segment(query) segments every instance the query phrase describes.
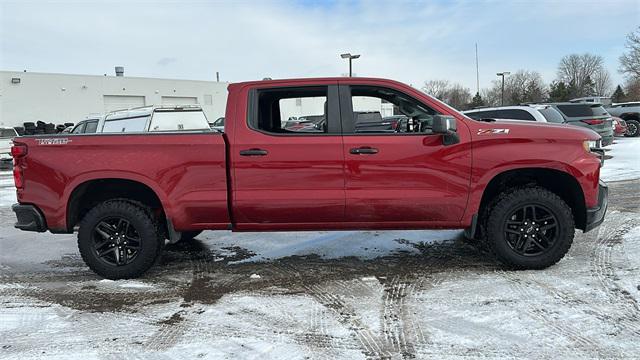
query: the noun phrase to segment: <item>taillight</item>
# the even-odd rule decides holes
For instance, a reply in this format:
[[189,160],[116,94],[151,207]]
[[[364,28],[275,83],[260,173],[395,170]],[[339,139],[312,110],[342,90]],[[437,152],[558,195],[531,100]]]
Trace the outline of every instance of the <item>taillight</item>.
[[28,151],[26,145],[18,144],[15,145],[11,147],[11,154],[14,159],[20,158],[26,156]]
[[580,121],[588,124],[591,125],[596,125],[603,124],[605,121],[601,119],[588,119],[586,120],[582,120]]

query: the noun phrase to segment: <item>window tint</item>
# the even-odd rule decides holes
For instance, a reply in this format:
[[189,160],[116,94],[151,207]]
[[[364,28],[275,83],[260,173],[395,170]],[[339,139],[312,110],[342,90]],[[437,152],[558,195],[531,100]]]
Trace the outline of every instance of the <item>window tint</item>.
[[304,88],[270,89],[257,91],[257,107],[250,119],[250,124],[252,128],[272,133],[287,134],[328,133],[328,124],[327,120],[329,111],[328,92],[328,87],[306,87]]
[[561,105],[557,105],[558,110],[568,117],[588,117],[593,115],[593,114],[589,105],[575,104],[570,105],[566,104]]
[[535,117],[528,112],[524,110],[516,109],[502,109],[494,111],[496,112],[495,117],[501,119],[509,119],[520,120],[535,121]]
[[[352,119],[344,119],[344,133],[368,133],[385,134],[408,133],[417,133],[432,134],[433,119],[437,112],[418,101],[399,91],[384,88],[365,86],[351,86],[351,103],[353,114]],[[383,118],[384,113],[397,111],[396,115],[404,115],[398,120],[393,120],[389,118]]]
[[152,117],[151,124],[148,131],[171,131],[194,130],[206,130],[210,128],[203,111],[155,111]]
[[86,133],[95,133],[97,130],[98,121],[96,120],[97,121],[92,121],[86,122],[85,127],[83,132]]
[[149,116],[142,116],[144,117],[129,118],[117,119],[109,120],[105,121],[102,132],[107,133],[134,132],[141,132],[145,131],[147,122],[149,120]]
[[548,108],[538,109],[538,111],[546,118],[547,122],[558,123],[563,123],[564,119],[561,113],[551,107],[546,107]]

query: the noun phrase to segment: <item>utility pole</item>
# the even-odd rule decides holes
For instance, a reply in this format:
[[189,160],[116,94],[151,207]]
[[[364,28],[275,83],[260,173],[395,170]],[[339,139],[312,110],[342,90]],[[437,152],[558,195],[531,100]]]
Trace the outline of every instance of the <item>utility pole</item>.
[[478,47],[476,42],[475,46],[476,64],[477,82],[477,94],[479,94],[479,71],[478,54]]
[[360,55],[353,55],[349,53],[339,55],[344,59],[348,59],[349,61],[349,77],[352,77],[352,60],[360,57]]
[[502,80],[501,93],[501,106],[504,106],[504,82],[505,76],[510,74],[510,72],[502,72],[495,75],[500,76],[501,76]]
[[220,72],[216,71],[216,81],[219,82],[220,81],[219,77],[219,73]]

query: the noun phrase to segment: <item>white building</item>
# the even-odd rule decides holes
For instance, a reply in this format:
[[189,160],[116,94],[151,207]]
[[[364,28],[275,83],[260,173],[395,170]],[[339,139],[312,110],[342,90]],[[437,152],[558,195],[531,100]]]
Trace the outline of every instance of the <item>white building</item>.
[[153,104],[197,104],[201,106],[210,122],[225,114],[228,82],[163,79],[119,76],[103,76],[0,71],[0,126],[21,126],[25,122],[43,121],[58,124],[69,122],[76,123],[89,114],[103,113],[109,111]]
[[[39,120],[48,123],[60,124],[68,122],[75,123],[89,115],[102,114],[106,112],[140,106],[169,104],[176,105],[196,104],[202,107],[209,121],[212,122],[225,114],[228,82],[148,78],[119,76],[81,75],[6,71],[0,71],[0,127],[22,126],[23,122],[35,122]],[[324,114],[324,98],[289,99],[282,103],[281,115],[285,118]],[[358,97],[354,99],[354,111],[379,111],[383,117],[393,115],[393,106],[374,98]]]

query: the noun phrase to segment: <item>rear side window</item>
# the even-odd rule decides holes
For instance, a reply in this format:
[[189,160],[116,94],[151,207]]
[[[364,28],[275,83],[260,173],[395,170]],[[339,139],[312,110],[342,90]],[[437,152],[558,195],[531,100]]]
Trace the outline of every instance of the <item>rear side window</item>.
[[149,131],[172,131],[195,130],[206,130],[210,129],[209,125],[204,112],[200,111],[155,111],[152,118]]
[[548,108],[538,109],[538,111],[546,118],[547,122],[556,123],[563,123],[564,119],[561,113],[551,107],[546,107]]
[[597,116],[607,116],[609,115],[607,111],[601,106],[593,106],[592,108],[591,106],[592,114],[592,115]]
[[302,135],[333,133],[330,129],[337,124],[338,116],[337,103],[330,103],[329,89],[326,85],[317,87],[286,88],[266,89],[258,89],[252,96],[252,102],[253,108],[250,108],[249,124],[251,128],[265,132],[277,134]]
[[107,133],[116,133],[137,132],[141,132],[145,131],[147,122],[149,120],[149,116],[141,116],[143,117],[129,118],[117,119],[109,120],[105,121],[102,132]]
[[493,118],[497,117],[495,111],[479,111],[477,112],[470,113],[466,113],[464,114],[474,119],[479,120],[482,119]]
[[567,117],[587,117],[594,116],[590,106],[582,104],[564,104],[562,105],[557,105],[558,109]]
[[525,120],[528,121],[535,121],[535,117],[528,112],[524,110],[516,109],[504,109],[502,110],[496,110],[496,118],[503,119]]

